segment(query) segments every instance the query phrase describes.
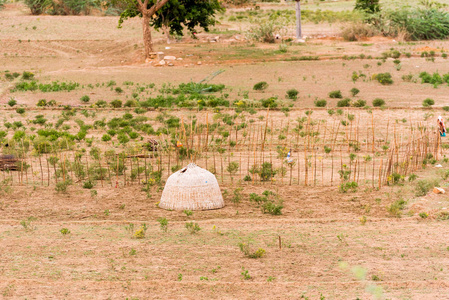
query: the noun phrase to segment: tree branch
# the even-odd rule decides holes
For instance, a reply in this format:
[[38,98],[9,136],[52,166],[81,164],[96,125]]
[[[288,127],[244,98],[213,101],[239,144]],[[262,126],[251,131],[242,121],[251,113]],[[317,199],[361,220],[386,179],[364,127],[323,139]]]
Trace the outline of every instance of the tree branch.
[[156,4],[152,6],[150,10],[148,10],[148,12],[151,16],[152,15],[158,11],[162,6],[166,4],[169,0],[159,0]]

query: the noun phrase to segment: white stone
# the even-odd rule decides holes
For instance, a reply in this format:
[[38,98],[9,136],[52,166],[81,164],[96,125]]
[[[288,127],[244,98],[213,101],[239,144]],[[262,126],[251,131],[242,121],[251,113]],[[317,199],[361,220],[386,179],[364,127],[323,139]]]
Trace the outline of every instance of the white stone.
[[163,60],[167,60],[165,61],[170,60],[176,60],[176,57],[174,56],[164,56]]

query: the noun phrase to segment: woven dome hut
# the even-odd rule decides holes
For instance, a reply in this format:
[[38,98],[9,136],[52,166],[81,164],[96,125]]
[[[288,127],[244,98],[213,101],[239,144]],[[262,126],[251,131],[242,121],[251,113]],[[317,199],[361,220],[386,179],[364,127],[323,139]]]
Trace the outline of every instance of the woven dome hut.
[[210,172],[195,165],[197,164],[191,163],[184,168],[176,172],[169,177],[164,188],[159,206],[160,208],[175,210],[205,210],[216,209],[224,207],[224,202],[217,180],[214,175]]

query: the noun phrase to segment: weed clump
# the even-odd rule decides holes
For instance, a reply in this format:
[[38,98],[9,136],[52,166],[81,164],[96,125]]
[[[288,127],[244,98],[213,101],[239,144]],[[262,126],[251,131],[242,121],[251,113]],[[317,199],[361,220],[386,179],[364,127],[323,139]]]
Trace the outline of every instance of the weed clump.
[[384,100],[380,98],[375,98],[377,99],[374,99],[372,103],[374,107],[380,107],[385,105],[385,101]]
[[346,98],[337,102],[337,107],[349,107],[351,104],[351,100],[348,98]]
[[327,101],[323,99],[321,100],[319,100],[315,101],[315,106],[318,107],[326,107],[327,103]]
[[403,199],[399,199],[394,202],[389,206],[387,207],[387,211],[389,212],[391,216],[400,218],[402,214],[402,209],[403,211],[407,203],[408,202]]
[[258,250],[254,251],[252,251],[250,246],[249,243],[239,243],[239,247],[241,252],[245,254],[244,255],[250,258],[254,258],[254,259],[263,257],[266,252],[264,249],[260,248]]
[[291,89],[286,92],[286,97],[287,99],[296,100],[299,93],[299,91],[295,89]]
[[264,90],[268,87],[268,83],[264,81],[256,83],[253,87],[253,90],[257,90],[260,91]]
[[432,99],[430,98],[428,98],[424,100],[422,104],[423,107],[430,107],[435,104],[435,101]]
[[343,98],[342,94],[340,90],[335,90],[337,91],[332,91],[329,93],[329,97],[332,98],[336,98],[340,99]]
[[393,80],[391,74],[387,72],[388,73],[383,73],[375,74],[373,75],[373,79],[376,80],[383,85],[389,85],[393,84]]
[[199,232],[201,229],[199,225],[197,223],[193,222],[187,222],[185,225],[186,229],[188,230],[190,234],[194,234]]
[[267,214],[276,215],[280,215],[282,214],[283,204],[283,200],[274,193],[274,192],[266,190],[261,194],[263,195],[258,195],[255,193],[251,193],[250,196],[250,201],[255,202],[261,207],[262,213]]

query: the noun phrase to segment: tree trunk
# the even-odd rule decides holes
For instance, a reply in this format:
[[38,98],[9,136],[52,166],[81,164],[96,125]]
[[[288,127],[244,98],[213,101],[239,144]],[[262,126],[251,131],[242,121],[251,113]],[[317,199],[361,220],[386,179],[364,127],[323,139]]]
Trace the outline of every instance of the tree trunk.
[[142,20],[143,32],[144,49],[145,49],[144,53],[145,59],[149,59],[150,57],[150,53],[153,52],[153,46],[151,33],[150,22],[150,18],[147,14],[143,14]]
[[171,43],[170,38],[170,31],[168,26],[164,25],[162,27],[165,35],[166,35],[167,40],[167,44],[170,44]]

